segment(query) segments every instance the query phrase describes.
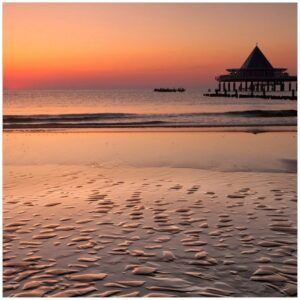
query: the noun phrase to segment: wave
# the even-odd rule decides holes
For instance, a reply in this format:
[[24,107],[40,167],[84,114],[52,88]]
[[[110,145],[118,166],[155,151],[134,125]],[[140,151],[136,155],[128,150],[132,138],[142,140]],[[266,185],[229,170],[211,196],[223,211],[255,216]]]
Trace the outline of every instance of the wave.
[[297,124],[297,110],[247,110],[243,111],[211,112],[200,112],[172,114],[146,114],[124,113],[91,113],[83,114],[31,115],[3,115],[3,125],[4,129],[21,129],[44,128],[121,128],[169,127],[173,128],[204,127],[224,127],[253,126],[289,126]]
[[227,112],[224,114],[235,116],[254,117],[296,117],[297,115],[297,110],[247,110],[245,111],[241,111]]
[[73,121],[71,122],[77,121],[98,120],[105,119],[109,120],[114,119],[128,119],[135,116],[137,114],[121,113],[91,113],[87,114],[69,114],[49,115],[45,114],[35,115],[4,115],[3,122],[16,123],[22,123],[26,122],[27,123],[36,122],[51,121],[55,122],[60,121]]
[[244,124],[246,123],[238,124],[167,124],[160,121],[154,122],[140,122],[125,123],[127,124],[121,123],[109,124],[89,123],[77,124],[79,123],[63,124],[59,123],[59,124],[54,123],[36,124],[5,125],[3,129],[14,129],[12,130],[21,129],[83,129],[94,129],[115,128],[117,129],[126,128],[175,128],[173,129],[180,128],[232,128],[245,127],[249,128],[258,127],[279,127],[294,126],[298,125],[294,123],[286,124],[277,123],[255,124]]
[[69,114],[49,115],[45,114],[41,115],[4,115],[3,120],[5,122],[13,123],[24,122],[28,123],[33,122],[51,121],[55,122],[60,121],[76,121],[99,120],[103,120],[139,118],[158,117],[176,117],[211,116],[231,116],[254,117],[293,117],[297,116],[297,110],[247,110],[243,111],[214,112],[212,112],[178,113],[180,114],[145,114],[123,113],[99,113],[77,114]]

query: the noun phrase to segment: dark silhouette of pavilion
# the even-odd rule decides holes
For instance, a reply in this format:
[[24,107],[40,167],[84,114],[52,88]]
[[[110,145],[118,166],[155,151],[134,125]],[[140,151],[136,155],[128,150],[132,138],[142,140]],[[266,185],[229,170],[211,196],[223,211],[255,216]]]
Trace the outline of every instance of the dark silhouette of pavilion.
[[[262,52],[257,45],[256,46],[243,64],[239,69],[235,68],[227,69],[229,74],[217,76],[216,79],[218,82],[218,88],[212,93],[203,94],[206,96],[219,97],[248,97],[282,99],[297,99],[296,93],[297,89],[297,76],[290,76],[287,72],[287,68],[274,68]],[[280,93],[274,94],[274,92],[282,92],[280,95]],[[283,92],[289,92],[288,95]]]

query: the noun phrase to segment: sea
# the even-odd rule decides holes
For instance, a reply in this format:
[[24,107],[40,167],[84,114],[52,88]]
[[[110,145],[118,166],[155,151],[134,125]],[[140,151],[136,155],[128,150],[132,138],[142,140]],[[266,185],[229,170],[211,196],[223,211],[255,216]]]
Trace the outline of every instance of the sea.
[[188,89],[184,92],[166,93],[155,92],[150,88],[138,89],[61,90],[32,90],[4,91],[3,98],[3,130],[36,130],[99,129],[118,128],[128,129],[133,128],[150,129],[154,128],[171,129],[185,128],[204,129],[224,128],[223,129],[246,127],[260,129],[269,127],[282,128],[291,128],[297,126],[297,101],[245,98],[216,98],[203,96],[204,90],[198,89]]

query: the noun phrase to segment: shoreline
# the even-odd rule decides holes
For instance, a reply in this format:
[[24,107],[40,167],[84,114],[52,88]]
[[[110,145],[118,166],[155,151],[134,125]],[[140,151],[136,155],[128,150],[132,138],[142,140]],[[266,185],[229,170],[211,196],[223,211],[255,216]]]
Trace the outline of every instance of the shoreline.
[[[297,173],[297,152],[296,143],[297,135],[296,131],[288,132],[254,132],[222,131],[218,132],[212,131],[109,131],[92,131],[88,132],[84,131],[57,131],[51,132],[47,131],[37,132],[26,131],[22,132],[3,132],[3,155],[4,164],[16,165],[71,164],[83,165],[96,164],[109,167],[119,166],[146,167],[165,167],[198,169],[224,171],[279,172]],[[239,145],[235,146],[238,139]]]
[[297,125],[287,125],[281,124],[279,125],[251,125],[243,126],[245,125],[238,126],[234,125],[222,126],[224,125],[216,126],[186,126],[178,127],[180,126],[161,127],[157,126],[149,127],[100,127],[73,128],[71,127],[61,128],[7,128],[3,127],[3,133],[27,133],[34,132],[69,133],[67,132],[73,133],[106,132],[170,132],[235,132],[256,133],[279,132],[297,132]]
[[267,132],[263,134],[252,134],[248,132],[150,131],[67,131],[53,132],[7,132],[3,132],[3,159],[4,163],[3,186],[3,292],[5,297],[55,297],[88,296],[103,297],[111,295],[115,297],[199,297],[203,296],[262,297],[296,296],[297,290],[297,166],[296,132]]

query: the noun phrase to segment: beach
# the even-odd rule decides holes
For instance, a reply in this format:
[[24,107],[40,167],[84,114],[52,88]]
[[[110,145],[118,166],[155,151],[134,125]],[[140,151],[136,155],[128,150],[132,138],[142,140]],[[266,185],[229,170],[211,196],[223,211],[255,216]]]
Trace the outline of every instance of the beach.
[[161,298],[184,297],[297,297],[297,141],[298,119],[297,88],[297,3],[73,3],[3,3],[3,107],[2,111],[3,161],[3,245],[2,291],[4,297],[42,298],[95,297]]
[[64,297],[77,296],[100,297],[196,297],[200,296],[267,297],[296,296],[297,290],[297,244],[296,131],[254,133],[238,130],[234,132],[176,131],[169,132],[159,131],[70,131],[27,132],[4,132],[4,216],[4,275],[3,280],[4,296],[29,297]]

